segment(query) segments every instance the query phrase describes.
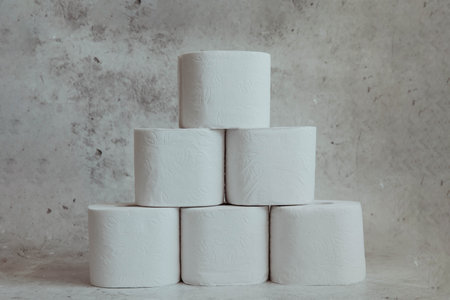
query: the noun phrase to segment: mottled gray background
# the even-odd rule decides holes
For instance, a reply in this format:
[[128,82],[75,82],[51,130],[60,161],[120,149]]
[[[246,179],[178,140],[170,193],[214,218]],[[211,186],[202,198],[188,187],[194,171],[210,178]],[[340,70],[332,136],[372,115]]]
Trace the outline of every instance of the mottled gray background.
[[416,270],[426,285],[438,289],[450,276],[450,73],[450,1],[417,1],[202,1],[198,0],[168,1],[105,1],[62,0],[0,1],[0,243],[3,253],[9,251],[23,257],[38,252],[44,255],[67,251],[83,256],[87,250],[87,207],[89,203],[133,201],[133,127],[178,127],[177,80],[177,56],[188,51],[217,49],[256,50],[272,54],[272,126],[315,125],[318,129],[316,199],[348,199],[361,201],[363,208],[367,256],[399,257],[402,266]]

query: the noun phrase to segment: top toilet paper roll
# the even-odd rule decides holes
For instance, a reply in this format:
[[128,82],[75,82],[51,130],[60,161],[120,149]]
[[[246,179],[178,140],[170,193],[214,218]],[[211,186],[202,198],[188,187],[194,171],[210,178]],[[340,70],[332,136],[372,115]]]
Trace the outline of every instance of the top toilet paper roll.
[[255,129],[239,129],[227,130],[226,137],[226,201],[231,204],[242,205],[276,205],[299,204],[311,202],[314,198],[315,178],[316,127],[281,127],[279,128]]
[[224,187],[224,130],[198,129],[135,129],[134,133],[135,151],[134,161],[135,165],[135,188],[136,204],[146,206],[185,207],[217,205],[223,203]]
[[270,126],[270,54],[261,52],[239,51],[204,51],[181,55],[178,62],[179,84],[179,106],[180,114],[179,119],[180,127],[187,128],[205,127],[210,128],[265,128]]

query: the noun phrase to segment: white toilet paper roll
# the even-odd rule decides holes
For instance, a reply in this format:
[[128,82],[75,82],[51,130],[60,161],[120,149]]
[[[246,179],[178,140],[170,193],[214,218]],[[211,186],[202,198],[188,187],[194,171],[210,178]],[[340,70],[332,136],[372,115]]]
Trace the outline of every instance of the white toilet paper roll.
[[136,204],[143,206],[180,207],[217,205],[223,203],[224,193],[224,130],[196,129],[135,129],[134,133],[135,151],[134,159],[135,173],[135,188]]
[[311,202],[314,198],[315,176],[316,127],[281,127],[279,128],[255,129],[237,129],[227,130],[226,137],[226,201],[231,204],[244,205],[276,205],[301,204]]
[[185,283],[195,285],[239,285],[260,283],[266,281],[268,277],[268,207],[244,207],[224,205],[214,207],[194,208],[185,208],[181,210],[181,261],[182,279]]
[[351,201],[315,201],[310,204],[295,206],[287,206],[271,207],[270,277],[272,281],[283,284],[322,285],[341,285],[354,283],[364,280],[366,271],[365,262],[362,215],[360,203]]
[[262,128],[270,126],[270,54],[261,52],[239,51],[205,51],[180,55],[179,60],[179,89],[180,127],[233,128]]
[[90,280],[93,285],[103,287],[152,287],[178,283],[180,276],[179,253],[179,210],[175,208],[155,208],[139,207],[125,204],[105,205],[90,205],[88,210],[89,232],[89,254]]

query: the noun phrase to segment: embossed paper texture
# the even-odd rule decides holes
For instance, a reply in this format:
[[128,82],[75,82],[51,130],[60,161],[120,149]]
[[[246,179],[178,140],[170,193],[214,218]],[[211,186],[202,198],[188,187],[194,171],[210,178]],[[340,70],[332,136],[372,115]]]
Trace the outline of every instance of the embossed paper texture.
[[249,128],[270,127],[270,55],[266,53],[245,51],[205,51],[185,54],[179,57],[178,69],[179,75],[179,121],[180,127],[234,128]]

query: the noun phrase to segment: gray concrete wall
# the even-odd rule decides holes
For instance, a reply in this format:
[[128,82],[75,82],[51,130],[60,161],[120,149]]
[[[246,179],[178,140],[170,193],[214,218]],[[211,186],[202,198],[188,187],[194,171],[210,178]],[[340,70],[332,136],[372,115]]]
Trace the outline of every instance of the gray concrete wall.
[[11,250],[22,256],[35,249],[50,252],[68,250],[84,254],[87,249],[87,205],[91,203],[133,201],[133,127],[178,127],[177,80],[177,56],[188,51],[214,49],[264,50],[272,55],[272,126],[315,125],[318,130],[316,199],[348,199],[361,201],[363,207],[367,254],[372,255],[400,254],[407,265],[417,268],[428,266],[423,276],[432,285],[439,285],[439,278],[450,277],[450,138],[450,1],[317,1],[202,1],[198,0],[166,1],[159,0],[97,1],[68,0],[56,1],[0,1],[0,244],[3,250]]

